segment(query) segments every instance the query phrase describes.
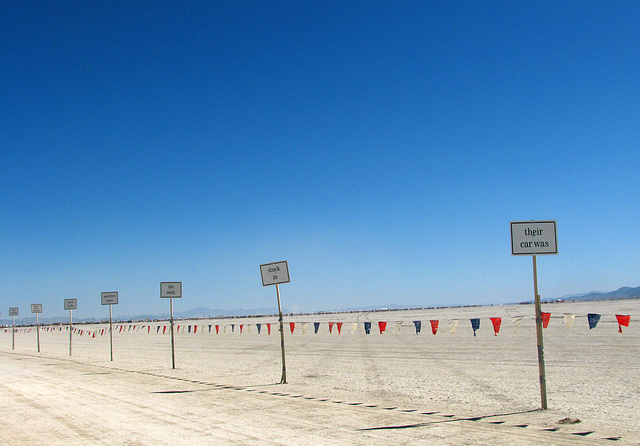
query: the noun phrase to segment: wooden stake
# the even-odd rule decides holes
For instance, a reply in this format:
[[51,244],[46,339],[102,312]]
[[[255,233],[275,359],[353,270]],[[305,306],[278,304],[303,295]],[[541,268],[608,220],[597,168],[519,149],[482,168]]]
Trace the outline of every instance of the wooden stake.
[[541,400],[541,408],[545,411],[547,408],[547,401],[546,380],[544,356],[543,331],[541,305],[540,297],[538,293],[537,274],[537,268],[536,255],[533,255],[533,272],[534,288],[535,304],[536,324],[538,359],[540,384]]

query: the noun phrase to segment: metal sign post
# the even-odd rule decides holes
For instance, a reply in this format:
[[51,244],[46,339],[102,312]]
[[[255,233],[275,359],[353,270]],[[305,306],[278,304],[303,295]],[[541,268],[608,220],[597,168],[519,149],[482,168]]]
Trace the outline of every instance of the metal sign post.
[[112,305],[118,304],[118,291],[113,292],[101,292],[101,301],[102,305],[109,305],[109,324],[110,330],[109,328],[110,338],[110,360],[113,361],[113,341],[112,318]]
[[75,299],[65,299],[64,302],[64,309],[70,311],[69,334],[70,334],[69,341],[69,356],[72,356],[72,335],[73,331],[72,324],[72,311],[73,309],[77,309],[77,299],[73,298]]
[[42,304],[31,304],[31,313],[35,313],[36,315],[37,336],[37,350],[39,354],[40,352],[40,346],[39,329],[39,325],[38,314],[43,312],[42,311]]
[[13,317],[12,328],[12,350],[15,350],[15,318],[19,313],[19,308],[17,307],[11,307],[13,308],[9,308],[9,315]]
[[172,362],[172,368],[175,369],[175,358],[174,335],[173,306],[173,298],[182,298],[182,282],[161,282],[161,298],[170,298],[170,324],[171,340]]
[[281,342],[282,368],[282,374],[280,384],[287,384],[286,373],[285,350],[284,335],[283,316],[281,306],[279,287],[279,283],[286,283],[290,282],[288,267],[287,261],[273,263],[260,265],[263,286],[276,285],[277,300],[279,315],[279,326]]
[[533,278],[537,342],[541,403],[541,408],[546,411],[547,407],[546,374],[545,370],[543,336],[543,329],[540,294],[538,294],[537,273],[537,260],[536,255],[541,254],[557,254],[557,246],[556,221],[523,221],[521,222],[511,222],[512,255],[532,255],[533,263]]

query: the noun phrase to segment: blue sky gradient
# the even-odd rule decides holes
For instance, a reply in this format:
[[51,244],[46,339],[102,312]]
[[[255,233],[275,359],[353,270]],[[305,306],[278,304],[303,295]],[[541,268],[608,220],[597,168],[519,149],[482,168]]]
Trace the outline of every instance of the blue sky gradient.
[[557,219],[559,255],[539,257],[539,287],[543,298],[639,285],[640,119],[640,4],[630,1],[614,2],[261,2],[235,1],[179,1],[6,2],[0,8],[0,147],[3,169],[0,179],[2,317],[15,305],[25,316],[30,303],[43,303],[44,315],[62,315],[64,298],[78,298],[80,317],[104,316],[99,292],[118,290],[121,298],[114,315],[167,312],[168,303],[159,299],[159,281],[182,281],[184,297],[175,310],[203,306],[221,309],[275,307],[275,289],[261,286],[259,264],[287,259],[292,282],[281,287],[283,305],[294,311],[331,310],[355,306],[489,304],[533,299],[531,258],[511,256],[509,221]]

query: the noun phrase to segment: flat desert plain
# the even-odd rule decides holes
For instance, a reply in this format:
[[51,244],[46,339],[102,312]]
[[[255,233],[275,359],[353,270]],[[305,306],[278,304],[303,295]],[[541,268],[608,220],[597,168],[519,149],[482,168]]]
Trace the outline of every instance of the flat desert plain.
[[[339,445],[400,444],[453,445],[565,445],[640,444],[640,299],[543,304],[543,311],[552,315],[544,334],[548,409],[542,411],[533,305],[514,305],[285,316],[286,384],[279,384],[282,372],[280,341],[276,316],[188,321],[176,321],[175,366],[173,370],[169,330],[162,334],[166,322],[114,323],[113,358],[111,362],[109,334],[100,335],[106,324],[78,325],[69,354],[69,331],[40,331],[40,350],[38,354],[36,332],[22,329],[15,335],[15,349],[10,331],[0,333],[0,443],[15,445],[108,445],[214,445],[218,444]],[[619,333],[615,314],[631,315],[630,326]],[[602,314],[597,327],[589,329],[587,313]],[[502,317],[501,331],[495,336],[490,317]],[[470,318],[480,318],[480,326],[474,338]],[[575,314],[574,325],[568,330],[564,314]],[[429,320],[439,320],[438,333],[433,336]],[[343,322],[340,335],[335,324],[329,333],[329,322]],[[365,335],[363,322],[372,322],[371,333]],[[422,322],[421,334],[417,334],[413,320]],[[379,321],[387,322],[386,332],[380,334]],[[518,331],[512,322],[523,315]],[[314,322],[321,323],[315,334]],[[290,321],[296,324],[291,334]],[[267,323],[273,324],[267,335]]]

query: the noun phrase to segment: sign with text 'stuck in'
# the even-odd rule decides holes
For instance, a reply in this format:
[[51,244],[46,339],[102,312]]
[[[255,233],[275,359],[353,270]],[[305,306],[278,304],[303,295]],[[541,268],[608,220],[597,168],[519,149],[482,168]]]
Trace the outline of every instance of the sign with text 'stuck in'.
[[290,282],[289,275],[288,266],[287,261],[283,261],[260,265],[263,286],[271,285]]
[[182,284],[181,282],[161,282],[161,298],[181,298],[182,296],[181,288]]
[[557,247],[556,221],[522,221],[518,222],[511,222],[512,255],[527,255],[550,254],[558,254]]
[[64,310],[70,310],[77,309],[77,300],[76,298],[73,298],[69,299],[65,299],[64,302]]

